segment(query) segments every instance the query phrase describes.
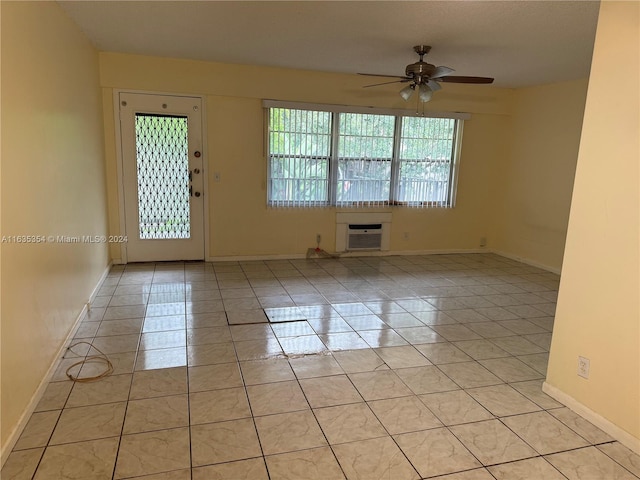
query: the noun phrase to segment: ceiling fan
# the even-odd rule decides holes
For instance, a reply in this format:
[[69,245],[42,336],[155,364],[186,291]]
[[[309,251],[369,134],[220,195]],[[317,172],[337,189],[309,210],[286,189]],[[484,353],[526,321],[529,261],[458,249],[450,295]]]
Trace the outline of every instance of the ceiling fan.
[[409,100],[413,94],[417,89],[420,102],[428,102],[431,98],[434,92],[442,88],[438,82],[464,83],[471,84],[489,84],[493,82],[494,78],[471,76],[458,76],[450,75],[456,71],[446,66],[437,66],[423,61],[423,57],[431,50],[430,46],[423,45],[413,46],[414,51],[420,56],[419,61],[406,66],[405,72],[405,76],[400,76],[373,74],[360,73],[360,75],[396,78],[400,79],[398,80],[374,84],[365,86],[365,88],[394,83],[404,83],[409,82],[411,83],[399,92],[404,100]]

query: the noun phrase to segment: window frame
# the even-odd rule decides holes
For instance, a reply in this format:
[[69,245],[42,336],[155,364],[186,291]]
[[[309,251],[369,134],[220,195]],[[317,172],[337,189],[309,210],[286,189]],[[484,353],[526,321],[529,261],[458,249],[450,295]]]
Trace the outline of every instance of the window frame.
[[[333,120],[333,114],[324,110],[310,109],[295,109],[309,112],[328,113],[329,124],[331,127],[326,133],[327,141],[327,150],[326,155],[315,153],[316,154],[296,155],[292,156],[285,153],[279,153],[272,156],[270,149],[270,140],[271,136],[270,121],[271,115],[270,108],[266,108],[265,111],[265,145],[267,161],[267,206],[272,207],[292,208],[301,207],[325,207],[329,205],[331,201],[331,189],[330,180],[332,164],[331,160],[332,156],[333,144],[332,130]],[[316,161],[325,159],[327,163],[327,176],[324,177],[327,184],[327,191],[326,200],[293,200],[288,202],[273,199],[273,182],[271,176],[272,157],[284,159],[296,157],[301,160]],[[275,106],[271,108],[291,108]],[[298,132],[290,132],[295,134]]]
[[[451,148],[451,158],[449,168],[447,196],[445,201],[422,201],[410,202],[398,200],[399,189],[400,167],[403,160],[399,157],[402,139],[402,118],[417,115],[409,110],[368,107],[316,104],[270,100],[263,100],[265,141],[264,146],[266,161],[266,184],[267,206],[271,208],[298,208],[331,207],[341,209],[383,207],[444,208],[454,208],[456,203],[457,183],[461,152],[464,120],[471,119],[471,114],[462,112],[426,112],[420,115],[421,118],[447,118],[455,121]],[[277,108],[326,112],[330,113],[328,173],[327,179],[328,187],[327,201],[295,201],[284,202],[280,200],[272,200],[270,139],[270,112],[271,108]],[[383,202],[366,200],[349,203],[337,202],[337,194],[340,127],[339,116],[343,113],[381,115],[394,115],[394,132],[389,180],[389,198]]]

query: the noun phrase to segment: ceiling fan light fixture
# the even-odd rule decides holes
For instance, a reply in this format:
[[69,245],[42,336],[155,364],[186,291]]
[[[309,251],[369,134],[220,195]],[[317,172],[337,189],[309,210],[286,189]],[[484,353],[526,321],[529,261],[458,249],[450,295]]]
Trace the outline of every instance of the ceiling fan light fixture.
[[415,86],[414,84],[411,84],[402,89],[399,93],[402,98],[406,101],[410,99],[414,92]]
[[420,56],[419,61],[406,66],[405,71],[405,75],[401,76],[360,73],[360,75],[374,76],[392,78],[397,80],[364,86],[369,87],[394,83],[400,83],[411,82],[410,85],[404,88],[399,92],[401,97],[407,102],[413,95],[414,90],[418,90],[418,102],[426,103],[430,100],[434,92],[441,89],[440,82],[475,84],[492,84],[495,79],[488,77],[460,76],[451,75],[455,70],[445,66],[438,66],[425,62],[423,58],[430,50],[430,46],[422,45],[414,46],[414,51]]
[[429,86],[425,84],[421,84],[419,87],[419,97],[420,101],[424,103],[428,102],[432,98],[433,92],[433,91]]

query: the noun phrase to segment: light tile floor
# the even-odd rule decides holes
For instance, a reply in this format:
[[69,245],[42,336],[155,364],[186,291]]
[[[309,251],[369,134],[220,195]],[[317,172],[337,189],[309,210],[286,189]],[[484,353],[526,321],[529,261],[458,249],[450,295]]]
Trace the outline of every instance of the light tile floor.
[[[108,354],[116,369],[113,375],[92,383],[71,383],[64,372],[79,356],[67,353],[3,469],[2,479],[42,479],[251,480],[416,479],[479,480],[632,479],[640,477],[640,458],[588,422],[543,393],[540,387],[545,376],[559,279],[556,275],[495,255],[477,254],[221,263],[159,263],[114,267],[102,286],[90,312],[77,331],[76,341],[89,341]],[[97,374],[102,366],[90,361],[79,372],[85,376]],[[73,350],[84,355],[87,349],[82,344]]]

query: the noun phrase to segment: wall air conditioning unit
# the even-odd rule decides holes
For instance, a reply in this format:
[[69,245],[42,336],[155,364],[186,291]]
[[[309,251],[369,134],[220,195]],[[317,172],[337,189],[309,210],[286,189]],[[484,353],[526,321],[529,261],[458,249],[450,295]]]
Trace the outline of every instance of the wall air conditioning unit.
[[341,212],[336,214],[336,252],[364,252],[387,251],[390,247],[390,231],[392,214],[387,212],[383,213],[344,213]]
[[382,245],[382,226],[381,222],[376,224],[348,224],[347,233],[347,251],[364,250],[380,250]]

